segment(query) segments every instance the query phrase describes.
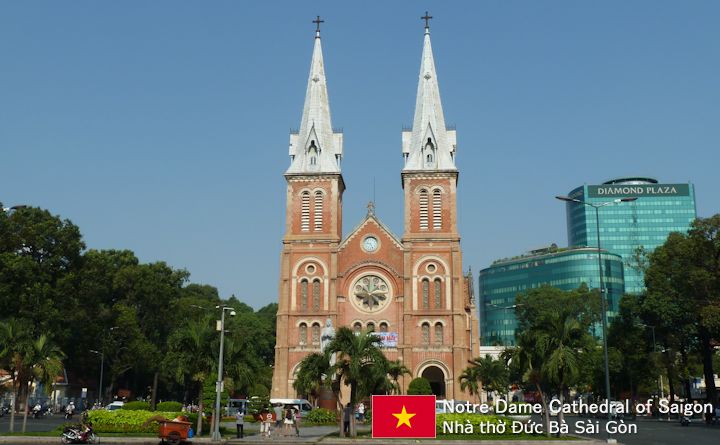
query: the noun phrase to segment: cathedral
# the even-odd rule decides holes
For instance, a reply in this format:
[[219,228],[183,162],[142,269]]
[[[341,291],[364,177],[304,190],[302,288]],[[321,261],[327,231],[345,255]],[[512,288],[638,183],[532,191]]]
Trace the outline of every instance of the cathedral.
[[400,381],[404,394],[411,378],[426,377],[438,398],[470,400],[461,390],[458,378],[470,359],[478,355],[479,333],[471,274],[464,275],[457,222],[456,194],[458,181],[456,162],[456,132],[445,124],[426,13],[424,39],[412,130],[402,131],[402,185],[404,193],[404,225],[402,237],[394,235],[374,213],[373,203],[368,204],[367,216],[347,234],[342,234],[342,209],[345,184],[342,174],[343,134],[333,131],[318,21],[301,123],[298,131],[291,133],[289,147],[290,165],[286,172],[286,221],[281,258],[274,373],[271,398],[293,398],[297,396],[293,383],[298,364],[308,354],[321,351],[321,333],[327,324],[337,327],[375,331],[382,341],[384,353],[389,360],[401,360],[413,373]]

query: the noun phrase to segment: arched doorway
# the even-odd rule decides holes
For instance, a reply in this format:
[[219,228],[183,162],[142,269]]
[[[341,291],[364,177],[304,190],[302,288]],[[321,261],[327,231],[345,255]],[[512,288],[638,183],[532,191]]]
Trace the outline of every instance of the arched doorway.
[[432,391],[435,396],[440,399],[444,399],[446,395],[445,375],[442,369],[437,366],[432,365],[429,366],[422,372],[421,377],[422,377],[429,381]]

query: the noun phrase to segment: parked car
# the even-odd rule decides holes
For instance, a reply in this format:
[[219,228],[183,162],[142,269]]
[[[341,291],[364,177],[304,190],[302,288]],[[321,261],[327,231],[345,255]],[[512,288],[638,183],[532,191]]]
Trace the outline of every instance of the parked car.
[[122,409],[124,402],[122,401],[114,401],[105,407],[106,410],[111,411]]

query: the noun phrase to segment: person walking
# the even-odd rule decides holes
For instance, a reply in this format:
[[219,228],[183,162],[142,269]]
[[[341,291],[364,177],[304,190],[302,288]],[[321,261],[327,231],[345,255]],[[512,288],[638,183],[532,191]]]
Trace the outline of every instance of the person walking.
[[358,419],[360,423],[364,423],[365,419],[365,406],[363,402],[360,402],[360,403],[358,407],[358,415],[359,419]]
[[299,430],[299,423],[300,419],[299,412],[299,408],[293,407],[292,411],[293,415],[293,425],[295,430],[296,436],[296,437],[300,437]]
[[343,421],[344,429],[343,427],[344,432],[346,435],[350,433],[350,422],[352,414],[352,408],[351,403],[347,403],[343,411]]
[[273,410],[275,414],[275,427],[277,431],[280,431],[281,425],[282,427],[283,417],[283,405],[279,403],[276,403],[273,408]]
[[283,435],[285,436],[289,435],[291,426],[293,425],[293,414],[292,410],[289,406],[285,411],[285,414],[283,422],[284,424]]
[[243,410],[239,408],[235,415],[236,419],[236,428],[237,430],[236,437],[242,439],[244,436],[244,418],[245,414]]

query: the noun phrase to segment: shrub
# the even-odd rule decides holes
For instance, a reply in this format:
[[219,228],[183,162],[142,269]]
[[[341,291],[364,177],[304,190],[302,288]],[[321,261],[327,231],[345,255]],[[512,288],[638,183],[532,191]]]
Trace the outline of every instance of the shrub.
[[304,420],[311,423],[322,424],[334,424],[337,420],[336,413],[330,410],[322,408],[318,408],[310,411]]
[[171,412],[180,412],[182,409],[182,403],[178,402],[170,401],[165,402],[161,402],[156,405],[156,411]]
[[[197,433],[197,426],[198,414],[196,413],[189,413],[187,415],[192,425],[192,427],[195,431],[196,435]],[[207,418],[203,418],[202,427],[203,432],[206,432],[210,430],[210,427],[209,418],[205,417]]]
[[155,416],[160,415],[170,419],[174,418],[180,413],[174,412],[156,412],[137,410],[117,410],[113,411],[99,410],[92,410],[88,412],[88,419],[92,424],[95,431],[99,433],[157,433],[158,429],[158,422],[153,422],[144,427],[143,425],[146,421]]
[[407,393],[409,395],[433,395],[432,390],[429,382],[426,378],[418,377],[412,380],[409,385]]
[[125,403],[122,407],[122,410],[126,410],[135,411],[140,410],[144,411],[148,411],[150,410],[150,406],[148,402],[140,401],[133,401]]

